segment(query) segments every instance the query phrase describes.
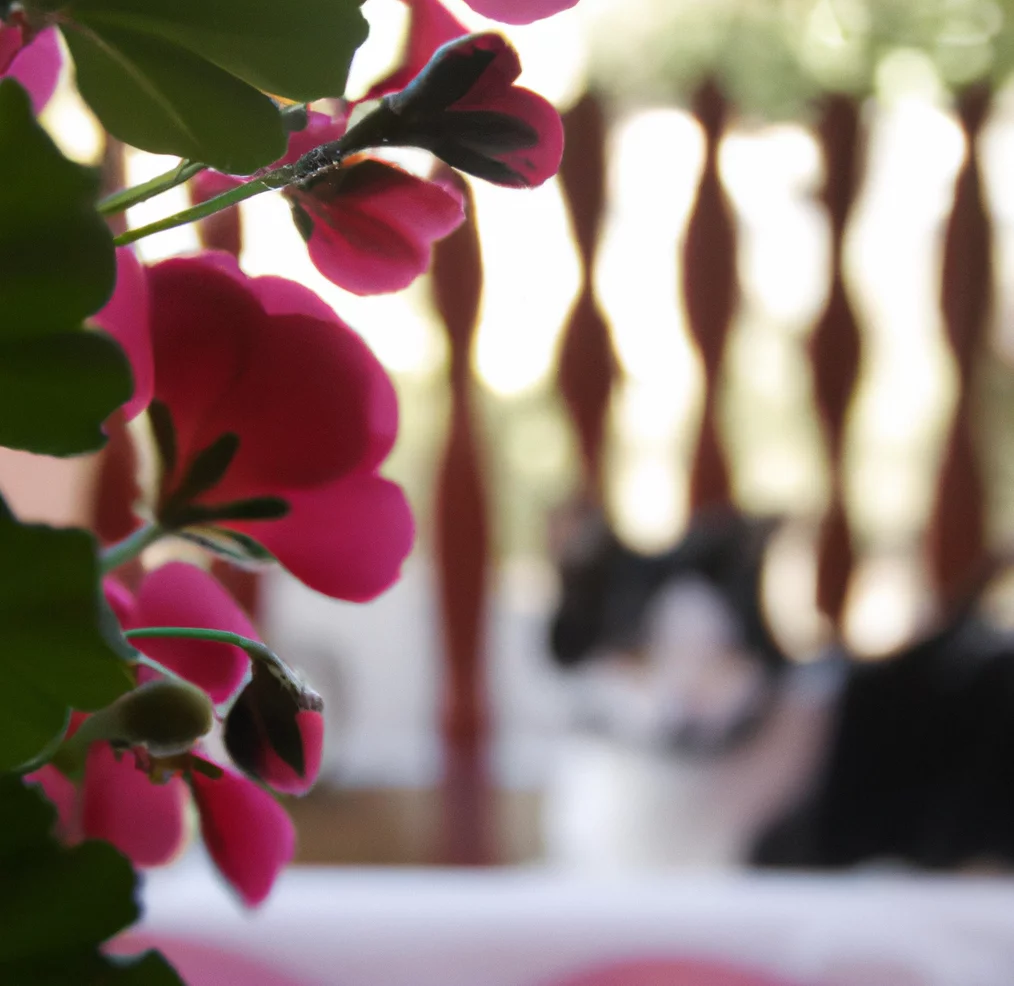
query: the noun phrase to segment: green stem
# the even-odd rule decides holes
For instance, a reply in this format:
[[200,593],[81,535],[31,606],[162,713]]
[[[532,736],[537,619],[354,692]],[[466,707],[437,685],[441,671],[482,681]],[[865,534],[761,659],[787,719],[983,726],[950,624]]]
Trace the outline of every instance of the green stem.
[[279,664],[280,660],[268,647],[261,642],[230,631],[199,628],[171,627],[143,627],[124,631],[124,637],[129,640],[158,638],[196,639],[233,645],[242,648],[252,659],[265,661],[273,665]]
[[104,216],[114,215],[184,183],[207,167],[205,164],[183,160],[174,168],[167,172],[139,185],[124,189],[106,197],[97,204],[97,210]]
[[294,163],[270,171],[240,186],[197,205],[145,226],[129,230],[116,237],[114,241],[117,246],[125,245],[154,234],[204,219],[263,192],[280,189],[295,183],[308,181],[340,165],[343,158],[353,151],[389,143],[388,134],[392,112],[383,106],[366,117],[339,139],[321,145],[306,153]]
[[130,662],[136,665],[141,665],[155,671],[162,676],[176,681],[189,682],[179,674],[146,655],[140,653]]
[[128,230],[116,237],[114,241],[117,246],[126,245],[148,236],[206,218],[235,205],[244,200],[268,191],[284,187],[294,179],[294,166],[288,165],[267,173],[259,178],[210,199],[205,202],[144,226]]
[[149,523],[144,525],[127,537],[106,549],[102,552],[100,565],[102,574],[107,574],[118,567],[135,558],[146,548],[162,537],[166,532],[157,523]]

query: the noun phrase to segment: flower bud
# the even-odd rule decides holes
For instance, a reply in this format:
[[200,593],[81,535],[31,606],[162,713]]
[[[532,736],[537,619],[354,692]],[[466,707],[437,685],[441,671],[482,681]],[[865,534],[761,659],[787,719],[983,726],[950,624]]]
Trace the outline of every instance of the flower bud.
[[319,771],[323,744],[322,698],[281,662],[254,661],[252,679],[236,699],[225,720],[224,737],[225,746],[235,763],[247,773],[283,793],[305,794],[313,784]]
[[123,696],[100,715],[107,718],[103,726],[111,742],[146,747],[153,756],[172,756],[189,750],[195,742],[210,731],[214,718],[213,706],[204,691],[181,680],[162,679],[144,684]]

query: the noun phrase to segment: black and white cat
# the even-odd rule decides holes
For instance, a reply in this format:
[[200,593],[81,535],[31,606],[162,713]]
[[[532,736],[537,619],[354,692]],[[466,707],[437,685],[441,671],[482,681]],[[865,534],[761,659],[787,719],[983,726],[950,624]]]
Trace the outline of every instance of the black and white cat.
[[593,510],[574,521],[558,552],[562,591],[549,636],[556,663],[571,670],[582,729],[572,733],[547,794],[545,835],[550,859],[595,865],[677,864],[835,867],[886,860],[933,868],[1014,862],[1014,639],[966,608],[937,632],[883,660],[859,663],[838,650],[803,666],[789,660],[768,628],[761,602],[761,571],[773,523],[721,509],[699,515],[675,549],[649,557],[625,548]]

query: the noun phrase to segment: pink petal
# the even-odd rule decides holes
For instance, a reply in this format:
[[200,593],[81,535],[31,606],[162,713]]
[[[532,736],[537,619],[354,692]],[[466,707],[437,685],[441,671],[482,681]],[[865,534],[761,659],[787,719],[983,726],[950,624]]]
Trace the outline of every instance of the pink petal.
[[70,844],[81,840],[78,790],[75,784],[55,767],[49,764],[23,777],[26,782],[38,785],[57,811],[56,834],[61,841]]
[[464,0],[472,9],[484,16],[505,23],[517,25],[529,24],[575,6],[578,0]]
[[319,271],[332,282],[356,294],[365,295],[401,290],[429,268],[433,243],[456,229],[465,220],[462,196],[453,186],[428,182],[388,164],[368,158],[346,166],[306,190],[290,190],[289,195],[312,219],[312,232],[308,245],[310,258]]
[[249,906],[256,906],[267,897],[279,873],[292,858],[295,850],[295,831],[287,814],[272,796],[251,781],[226,768],[221,778],[211,779],[194,770],[191,779],[192,790],[200,815],[202,836],[209,853],[221,873]]
[[106,839],[139,866],[155,866],[169,862],[181,850],[185,836],[184,809],[186,798],[186,786],[180,778],[174,777],[165,784],[156,784],[136,766],[132,755],[125,754],[117,758],[108,743],[92,744],[86,761],[82,811],[82,826],[85,837]]
[[527,187],[537,187],[557,173],[561,163],[564,144],[564,135],[562,121],[556,109],[540,95],[521,87],[513,87],[498,96],[489,95],[481,102],[472,103],[472,94],[467,100],[456,103],[454,109],[476,108],[497,112],[521,119],[535,130],[538,135],[536,146],[497,154],[496,158],[524,177]]
[[[136,603],[136,625],[201,628],[229,631],[258,640],[254,627],[226,590],[209,574],[194,566],[173,561],[146,575],[139,588]],[[241,648],[221,643],[197,640],[152,638],[135,641],[135,645],[149,656],[207,692],[213,703],[224,702],[240,687],[249,669],[250,658]]]
[[343,325],[330,305],[312,291],[301,284],[281,277],[267,275],[252,279],[251,288],[259,298],[266,312],[270,315],[303,315]]
[[402,491],[396,484],[372,474],[357,474],[313,490],[287,494],[292,509],[285,518],[266,522],[235,522],[221,525],[242,531],[257,539],[297,578],[313,589],[331,597],[360,602],[374,598],[395,582],[414,541],[414,526],[410,510]]
[[17,80],[28,92],[34,111],[39,114],[56,90],[62,64],[62,58],[55,28],[48,28],[38,33],[29,44],[21,46],[21,28],[0,25],[0,76],[11,77]]
[[537,187],[558,171],[562,157],[564,141],[562,120],[554,107],[540,95],[512,84],[522,71],[517,51],[499,34],[485,34],[477,36],[462,44],[462,48],[476,47],[495,52],[495,58],[467,94],[452,105],[451,111],[483,110],[500,113],[522,120],[538,134],[538,143],[532,147],[495,155],[499,160],[524,177],[528,187]]
[[124,247],[117,250],[117,279],[113,295],[105,307],[92,317],[92,321],[115,338],[123,348],[130,363],[134,381],[134,394],[124,406],[125,419],[131,420],[147,407],[153,397],[154,375],[151,335],[149,329],[149,303],[146,273],[130,248]]
[[130,590],[114,577],[108,576],[102,580],[102,588],[106,600],[123,629],[129,629],[137,625],[136,604],[134,597]]
[[312,788],[320,771],[324,736],[324,719],[320,712],[302,709],[295,717],[302,739],[304,759],[304,773],[301,777],[286,763],[282,760],[268,743],[264,744],[263,757],[257,771],[262,781],[278,792],[302,796]]
[[240,448],[224,480],[203,502],[221,502],[329,481],[359,466],[374,446],[376,426],[387,428],[387,417],[378,423],[371,420],[378,390],[386,393],[391,386],[382,367],[359,337],[332,315],[330,321],[299,315],[272,316],[265,313],[248,278],[241,281],[217,268],[220,261],[191,258],[168,261],[151,268],[153,337],[156,371],[156,395],[168,404],[176,425],[180,457],[184,461],[228,431],[240,436]]
[[411,9],[407,43],[399,65],[390,75],[374,84],[363,98],[374,99],[405,88],[425,66],[435,51],[446,42],[467,34],[468,30],[446,10],[439,0],[405,0]]

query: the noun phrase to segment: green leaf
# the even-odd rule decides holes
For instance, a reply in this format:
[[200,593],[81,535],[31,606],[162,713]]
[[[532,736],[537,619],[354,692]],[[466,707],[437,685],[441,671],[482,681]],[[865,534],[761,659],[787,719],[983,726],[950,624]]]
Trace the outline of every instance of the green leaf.
[[73,23],[62,26],[76,69],[79,90],[109,132],[121,140],[151,152],[174,154],[200,161],[226,173],[247,174],[285,154],[286,138],[278,109],[267,96],[210,63],[159,38],[116,27],[103,26],[101,31]]
[[94,207],[99,188],[98,173],[68,161],[36,121],[25,91],[12,80],[0,81],[0,326],[8,333],[29,337],[43,334],[55,326],[70,326],[99,309],[111,295],[115,280],[115,257],[111,234]]
[[106,440],[101,424],[113,409],[127,401],[131,394],[129,362],[119,344],[104,333],[76,330],[52,333],[41,339],[11,340],[0,347],[0,444],[52,455],[62,455],[101,447]]
[[106,441],[100,425],[132,392],[129,363],[113,339],[81,329],[83,319],[101,307],[111,294],[115,280],[115,259],[111,234],[94,207],[98,186],[97,174],[65,159],[33,116],[27,96],[14,80],[0,81],[0,445],[55,455],[69,455],[99,449]]
[[185,49],[260,90],[300,102],[343,95],[353,54],[366,38],[369,26],[360,11],[360,0],[209,0],[75,0],[59,4],[62,17],[88,26],[103,37],[109,28],[119,28],[165,40],[167,44]]
[[0,770],[16,768],[35,756],[65,729],[69,708],[92,712],[107,705],[132,686],[130,670],[118,654],[125,645],[111,626],[102,592],[94,539],[87,531],[55,529],[40,525],[20,525],[0,510],[0,676],[5,684],[0,689]]
[[126,141],[150,151],[178,154],[235,174],[247,174],[283,155],[286,144],[285,127],[277,109],[263,92],[301,102],[343,95],[353,54],[366,38],[368,26],[359,9],[361,0],[150,0],[36,0],[25,5],[38,11],[59,9],[62,29],[74,59],[80,91],[108,131]]
[[181,981],[161,956],[151,952],[127,958],[106,957],[98,947],[138,918],[137,879],[128,861],[107,842],[91,841],[68,849],[61,846],[49,835],[56,817],[53,808],[36,790],[10,775],[0,775],[0,982],[29,986],[182,986]]

